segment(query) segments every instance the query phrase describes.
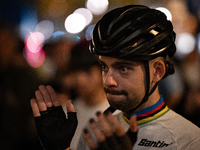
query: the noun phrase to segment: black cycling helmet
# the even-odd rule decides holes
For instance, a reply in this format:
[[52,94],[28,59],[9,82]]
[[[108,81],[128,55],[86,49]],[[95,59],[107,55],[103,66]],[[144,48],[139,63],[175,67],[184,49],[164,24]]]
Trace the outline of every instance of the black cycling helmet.
[[160,56],[164,56],[168,55],[171,58],[174,54],[176,49],[174,44],[175,36],[171,22],[166,19],[166,15],[160,11],[155,9],[152,9],[148,7],[140,5],[130,5],[115,9],[109,12],[105,15],[103,17],[96,25],[94,29],[91,43],[90,48],[91,53],[94,53],[100,55],[114,57],[118,58],[133,59],[142,60],[147,61],[155,58]]
[[[90,52],[96,54],[104,56],[112,57],[129,60],[135,60],[144,61],[144,63],[146,74],[146,92],[144,97],[141,103],[137,107],[130,111],[130,113],[141,105],[148,100],[148,97],[153,93],[157,86],[157,83],[151,90],[150,87],[149,61],[158,57],[172,57],[176,51],[175,42],[175,33],[173,30],[172,22],[168,21],[166,15],[160,11],[155,9],[140,5],[129,5],[123,7],[117,8],[105,14],[102,18],[96,25],[93,32],[93,35],[90,46]],[[166,61],[165,60],[166,68],[166,72],[165,76],[174,72],[173,65]]]

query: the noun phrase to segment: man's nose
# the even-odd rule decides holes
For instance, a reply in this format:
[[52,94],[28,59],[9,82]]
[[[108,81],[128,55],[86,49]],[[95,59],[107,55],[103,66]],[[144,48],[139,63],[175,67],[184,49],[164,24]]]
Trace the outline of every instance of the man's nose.
[[104,76],[103,77],[103,82],[105,87],[116,87],[117,86],[117,82],[114,77],[112,72],[106,72],[108,73]]

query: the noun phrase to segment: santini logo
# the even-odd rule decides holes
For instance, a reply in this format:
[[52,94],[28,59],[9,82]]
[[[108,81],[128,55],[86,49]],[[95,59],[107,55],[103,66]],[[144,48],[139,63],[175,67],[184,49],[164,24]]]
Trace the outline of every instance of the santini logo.
[[142,139],[138,145],[141,146],[150,147],[154,147],[159,148],[166,147],[172,144],[173,143],[168,144],[163,141],[160,141],[160,140],[156,142],[157,141],[151,141],[146,139]]

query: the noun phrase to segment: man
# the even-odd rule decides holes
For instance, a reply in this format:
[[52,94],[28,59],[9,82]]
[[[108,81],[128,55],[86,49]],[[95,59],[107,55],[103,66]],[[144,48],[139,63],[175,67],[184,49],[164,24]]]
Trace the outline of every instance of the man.
[[[173,65],[167,60],[174,55],[176,49],[174,44],[175,36],[171,22],[167,20],[165,15],[159,11],[145,6],[129,5],[130,6],[121,7],[108,12],[96,25],[93,32],[93,36],[90,49],[92,53],[99,55],[99,60],[102,67],[102,71],[103,83],[107,97],[109,103],[113,109],[121,109],[124,113],[117,116],[120,123],[123,127],[125,131],[129,128],[129,123],[132,132],[136,131],[131,127],[134,126],[132,119],[135,113],[137,115],[138,135],[135,143],[133,149],[173,149],[198,149],[200,146],[200,132],[199,128],[170,109],[166,106],[163,99],[160,95],[158,89],[158,82],[167,75],[173,73]],[[109,147],[108,149],[114,149],[114,143],[118,143],[119,146],[121,142],[112,142],[119,138],[119,126],[116,122],[110,121],[110,113],[105,116],[101,113],[97,113],[98,122],[93,119],[90,120],[90,128],[84,130],[84,136],[90,149],[107,149],[104,147]],[[83,150],[88,149],[82,139],[80,145]],[[112,130],[113,129],[117,138],[109,138],[114,136]],[[92,132],[96,136],[96,140],[94,140]],[[33,106],[37,106],[35,102]],[[39,108],[37,112],[39,113]],[[128,150],[129,148],[124,148]]]

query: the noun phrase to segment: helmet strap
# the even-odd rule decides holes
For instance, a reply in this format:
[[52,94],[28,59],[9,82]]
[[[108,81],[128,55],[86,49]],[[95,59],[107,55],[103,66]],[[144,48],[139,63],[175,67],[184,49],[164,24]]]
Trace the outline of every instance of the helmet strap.
[[150,76],[149,65],[149,61],[145,61],[144,64],[146,75],[146,81],[145,92],[146,90],[144,98],[142,100],[136,107],[132,109],[127,112],[126,113],[127,116],[132,116],[134,113],[134,111],[147,101],[149,97],[155,90],[158,84],[158,82],[154,85],[150,92],[149,93],[150,85]]

